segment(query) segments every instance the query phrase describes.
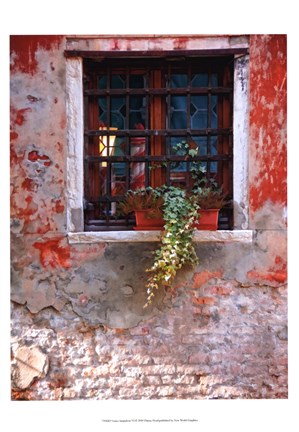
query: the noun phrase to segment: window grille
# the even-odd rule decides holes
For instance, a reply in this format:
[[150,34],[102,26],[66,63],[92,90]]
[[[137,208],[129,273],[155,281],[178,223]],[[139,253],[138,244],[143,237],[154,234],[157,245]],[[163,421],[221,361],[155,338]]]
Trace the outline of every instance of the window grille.
[[[84,204],[85,230],[90,231],[132,229],[135,223],[133,216],[123,216],[118,213],[118,204],[128,190],[149,186],[156,187],[163,184],[180,186],[186,188],[190,187],[190,168],[193,160],[205,166],[208,178],[214,178],[228,196],[232,199],[233,183],[233,130],[232,126],[233,82],[233,55],[217,57],[118,59],[84,59]],[[220,214],[219,229],[233,229],[233,214],[231,206],[223,209]],[[198,149],[198,155],[190,160],[181,152],[177,150],[177,144],[184,142]]]

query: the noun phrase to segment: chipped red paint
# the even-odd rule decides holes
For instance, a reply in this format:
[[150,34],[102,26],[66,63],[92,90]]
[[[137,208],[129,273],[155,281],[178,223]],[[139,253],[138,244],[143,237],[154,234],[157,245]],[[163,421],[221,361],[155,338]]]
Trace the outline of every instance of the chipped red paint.
[[61,204],[61,200],[57,200],[56,202],[55,200],[55,204],[53,208],[53,211],[57,213],[63,213],[65,208],[65,206]]
[[173,47],[175,50],[186,49],[188,41],[188,38],[184,37],[179,37],[174,40],[174,47]]
[[33,180],[29,178],[25,178],[21,185],[22,189],[28,191],[33,191],[35,189],[36,185],[36,184]]
[[43,164],[43,165],[47,167],[51,165],[52,163],[49,157],[50,156],[48,156],[44,154],[40,155],[38,151],[34,150],[28,153],[28,160],[32,162],[40,161],[44,161]]
[[55,35],[15,35],[10,37],[10,50],[13,61],[11,65],[11,72],[15,72],[20,71],[26,73],[32,74],[36,73],[38,66],[35,54],[38,49],[42,49],[48,51],[54,48],[54,47],[58,48],[61,42],[64,37]]
[[216,286],[211,285],[213,286],[209,286],[204,289],[204,293],[208,295],[210,294],[215,295],[226,296],[230,295],[233,291],[232,287],[221,286],[215,285]]
[[192,299],[192,303],[195,305],[213,305],[216,301],[217,300],[211,297],[199,297],[199,298],[194,296]]
[[252,172],[250,180],[250,209],[254,212],[264,205],[266,201],[286,205],[287,201],[287,159],[286,126],[287,103],[286,94],[286,72],[287,64],[286,35],[253,35],[250,39],[250,126],[251,139],[250,149]]
[[10,147],[10,166],[13,167],[21,163],[23,163],[22,162],[24,158],[24,153],[23,153],[20,155],[19,156],[12,145]]
[[63,115],[60,121],[60,127],[63,131],[66,127],[66,117],[67,116]]
[[71,260],[77,264],[78,265],[82,264],[87,260],[91,260],[102,257],[105,251],[107,245],[104,243],[97,243],[99,244],[89,245],[84,245],[84,247],[83,247],[72,245],[70,252],[71,252]]
[[220,270],[212,272],[208,271],[203,271],[195,274],[193,278],[193,288],[199,288],[210,280],[210,279],[217,278],[221,277],[223,274],[224,273]]
[[10,136],[10,140],[12,141],[18,138],[19,134],[12,130],[11,129]]
[[12,211],[13,216],[19,218],[23,219],[25,223],[29,223],[31,219],[31,216],[35,214],[36,213],[38,209],[38,205],[34,202],[32,196],[28,195],[23,201],[27,203],[27,206],[24,208],[20,207],[19,208],[15,202],[15,195],[14,192],[11,196],[11,206],[13,210],[14,208],[14,212]]
[[13,107],[11,110],[11,116],[14,123],[20,126],[24,123],[26,119],[26,115],[24,115],[28,112],[30,112],[33,110],[30,108],[25,108],[17,110],[16,111]]
[[275,262],[275,266],[278,268],[283,269],[281,270],[286,270],[287,268],[287,263],[285,259],[280,256],[276,256],[274,262]]
[[111,50],[118,50],[120,49],[119,44],[119,40],[117,39],[113,39],[113,44],[111,48]]
[[57,268],[71,268],[70,257],[70,248],[67,246],[63,246],[62,243],[65,239],[60,237],[58,238],[54,238],[45,240],[42,242],[35,242],[32,246],[40,251],[40,260],[43,267],[48,268],[46,267]]
[[287,280],[287,272],[283,271],[269,271],[265,273],[257,271],[252,270],[247,273],[247,275],[248,279],[249,279],[255,283],[265,283],[269,282],[280,283],[285,283]]

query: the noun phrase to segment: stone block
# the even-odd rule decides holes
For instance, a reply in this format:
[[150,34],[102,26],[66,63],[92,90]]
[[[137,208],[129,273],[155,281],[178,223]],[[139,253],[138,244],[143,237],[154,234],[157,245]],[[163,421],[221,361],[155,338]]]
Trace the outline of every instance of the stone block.
[[38,347],[34,346],[19,346],[14,353],[14,357],[12,365],[12,387],[16,389],[25,389],[31,386],[31,385],[35,379],[40,379],[46,376],[49,367],[49,363],[48,358]]

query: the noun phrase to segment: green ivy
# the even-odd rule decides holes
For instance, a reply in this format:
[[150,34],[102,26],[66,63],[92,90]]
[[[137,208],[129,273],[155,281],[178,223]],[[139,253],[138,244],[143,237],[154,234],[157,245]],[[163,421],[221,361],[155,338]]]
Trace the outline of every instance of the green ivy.
[[161,245],[155,252],[154,265],[145,271],[150,272],[150,277],[146,286],[147,290],[147,301],[144,307],[150,305],[154,296],[155,290],[162,286],[166,287],[171,285],[176,275],[177,271],[186,265],[195,265],[199,262],[192,241],[192,237],[194,230],[194,223],[198,216],[199,206],[194,196],[187,196],[186,191],[175,187],[161,187],[160,190],[164,197],[163,216],[165,222],[164,226],[165,230],[162,238]]

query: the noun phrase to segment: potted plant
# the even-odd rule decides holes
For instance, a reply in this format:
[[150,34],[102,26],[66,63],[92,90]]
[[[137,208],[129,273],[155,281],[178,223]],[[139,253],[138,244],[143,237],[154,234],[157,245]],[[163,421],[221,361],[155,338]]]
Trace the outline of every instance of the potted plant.
[[120,212],[127,215],[135,212],[136,223],[135,230],[159,230],[163,229],[164,222],[162,208],[164,201],[163,196],[156,190],[150,187],[146,188],[142,188],[134,190],[129,190],[126,195],[124,201],[121,202],[119,208]]
[[185,156],[185,159],[191,161],[190,173],[191,181],[191,186],[189,193],[195,197],[199,206],[199,217],[195,224],[195,228],[201,230],[217,230],[218,226],[219,212],[222,207],[226,204],[228,200],[223,191],[222,188],[218,187],[216,181],[212,178],[207,178],[206,170],[200,161],[193,160],[198,154],[198,147],[196,143],[191,140],[190,143],[184,140],[172,147],[175,152]]
[[206,178],[202,178],[196,185],[192,190],[192,192],[196,198],[199,206],[199,220],[195,224],[196,229],[203,230],[217,230],[218,228],[219,210],[227,203],[227,199],[222,189],[217,187],[216,183],[213,179],[207,180]]

